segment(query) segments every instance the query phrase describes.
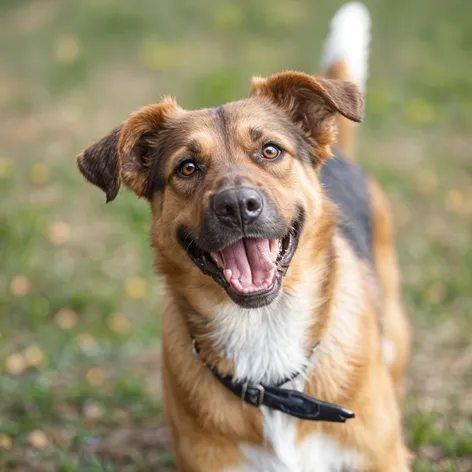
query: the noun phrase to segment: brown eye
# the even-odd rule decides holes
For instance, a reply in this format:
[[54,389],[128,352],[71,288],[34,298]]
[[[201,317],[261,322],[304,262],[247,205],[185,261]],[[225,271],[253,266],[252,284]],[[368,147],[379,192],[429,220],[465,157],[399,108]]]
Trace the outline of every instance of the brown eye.
[[272,160],[275,159],[281,155],[282,151],[276,146],[272,144],[268,144],[264,146],[262,150],[262,154],[264,158]]
[[185,177],[188,177],[194,174],[197,170],[197,165],[192,161],[186,161],[180,166],[179,171],[180,174]]

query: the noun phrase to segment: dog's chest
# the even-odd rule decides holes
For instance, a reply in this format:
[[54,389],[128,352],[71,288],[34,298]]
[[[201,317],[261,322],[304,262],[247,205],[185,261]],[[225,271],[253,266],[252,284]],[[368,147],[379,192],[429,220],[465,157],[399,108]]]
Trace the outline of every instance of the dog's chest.
[[[316,350],[314,357],[308,359],[305,340],[307,330],[310,325],[313,310],[316,304],[301,294],[306,293],[301,286],[295,296],[282,295],[272,307],[249,311],[234,307],[218,307],[218,315],[213,336],[214,341],[225,350],[225,354],[234,361],[236,377],[262,383],[276,383],[278,379],[285,378],[288,373],[304,371],[308,366],[316,365]],[[261,406],[263,417],[263,430],[264,446],[255,446],[244,443],[238,445],[243,454],[244,462],[239,467],[228,469],[232,472],[339,472],[345,470],[358,470],[355,455],[337,444],[332,438],[319,430],[298,441],[298,428],[299,423],[297,419],[286,414]],[[302,374],[286,387],[303,391],[304,379]]]
[[225,356],[235,363],[235,379],[240,380],[248,380],[254,383],[274,384],[294,373],[304,371],[308,365],[310,360],[307,356],[306,340],[308,328],[311,324],[313,305],[307,297],[282,294],[271,306],[250,310],[245,310],[233,304],[217,307],[214,327],[211,335],[216,346],[223,349]]
[[243,453],[245,463],[239,467],[231,469],[231,472],[339,472],[347,470],[352,471],[359,470],[359,465],[355,454],[341,447],[330,437],[321,431],[317,431],[297,442],[297,419],[279,412],[270,411],[263,407],[264,423],[263,421],[265,447],[258,447],[241,443],[240,448]]

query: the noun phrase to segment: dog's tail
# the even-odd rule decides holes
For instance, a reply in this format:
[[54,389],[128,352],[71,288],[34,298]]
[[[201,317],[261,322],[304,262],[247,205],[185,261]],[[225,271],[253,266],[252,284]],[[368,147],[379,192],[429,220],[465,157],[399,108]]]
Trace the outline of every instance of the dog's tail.
[[[368,65],[371,21],[369,11],[363,3],[357,2],[350,2],[341,7],[336,13],[331,22],[329,32],[324,44],[321,62],[323,74],[328,78],[348,80],[354,81],[364,94],[368,75]],[[339,122],[338,142],[337,146],[344,156],[353,159],[355,154],[356,130],[356,124],[341,116]]]

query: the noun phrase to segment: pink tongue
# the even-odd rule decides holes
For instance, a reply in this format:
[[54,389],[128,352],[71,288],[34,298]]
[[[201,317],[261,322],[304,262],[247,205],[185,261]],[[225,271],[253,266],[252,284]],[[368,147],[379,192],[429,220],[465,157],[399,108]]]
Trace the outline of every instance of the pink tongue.
[[275,275],[276,265],[272,262],[269,243],[269,239],[245,239],[237,242],[221,251],[224,261],[225,277],[234,290],[243,293],[250,293],[266,289],[272,285]]

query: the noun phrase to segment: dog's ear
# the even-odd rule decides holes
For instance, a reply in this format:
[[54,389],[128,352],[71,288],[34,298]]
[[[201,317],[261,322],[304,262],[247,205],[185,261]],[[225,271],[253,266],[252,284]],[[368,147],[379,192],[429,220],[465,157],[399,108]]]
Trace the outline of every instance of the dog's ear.
[[363,95],[353,82],[316,77],[299,72],[282,72],[266,78],[255,77],[252,81],[250,96],[266,99],[284,110],[291,118],[311,139],[313,145],[319,157],[324,157],[330,154],[329,146],[335,141],[336,123],[336,114],[339,113],[350,120],[361,123],[363,116]]
[[160,104],[147,106],[130,116],[126,121],[100,140],[83,151],[77,158],[78,167],[87,180],[99,187],[105,192],[107,202],[115,199],[122,183],[141,197],[146,195],[150,170],[152,161],[156,156],[155,152],[160,133],[164,130],[169,119],[178,108],[174,100],[166,97]]

